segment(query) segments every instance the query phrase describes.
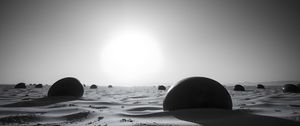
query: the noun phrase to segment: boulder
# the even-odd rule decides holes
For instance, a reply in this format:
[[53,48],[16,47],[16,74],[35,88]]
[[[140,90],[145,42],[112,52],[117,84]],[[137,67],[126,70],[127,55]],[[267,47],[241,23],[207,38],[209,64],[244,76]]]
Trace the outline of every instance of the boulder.
[[166,90],[166,87],[163,85],[159,85],[158,88],[158,90]]
[[294,84],[286,84],[282,87],[282,91],[285,93],[299,93],[300,92],[298,87]]
[[244,86],[238,84],[234,86],[234,91],[245,91],[245,90]]
[[97,89],[97,85],[94,84],[90,86],[90,89]]
[[79,80],[75,79],[77,78],[70,77],[66,77],[66,78],[61,79],[54,83],[50,88],[48,92],[48,97],[59,96],[65,96],[78,97],[82,97],[84,92],[83,86],[82,85]]
[[42,84],[38,84],[34,87],[37,88],[43,88],[43,85]]
[[232,110],[232,102],[231,97],[228,92],[221,84],[214,80],[208,78],[202,77],[192,77],[181,80],[174,86],[170,88],[163,102],[163,109],[166,111],[178,110],[182,109],[201,108],[209,108],[228,109]]
[[26,88],[26,87],[25,83],[20,83],[16,84],[14,88]]
[[265,89],[265,86],[261,84],[258,84],[257,87],[257,89]]

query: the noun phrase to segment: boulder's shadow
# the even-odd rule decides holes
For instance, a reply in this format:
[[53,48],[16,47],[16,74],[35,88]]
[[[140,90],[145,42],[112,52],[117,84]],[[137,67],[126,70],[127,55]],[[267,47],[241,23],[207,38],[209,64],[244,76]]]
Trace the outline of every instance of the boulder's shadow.
[[0,106],[2,107],[28,107],[41,106],[45,106],[58,103],[63,102],[65,102],[80,99],[77,97],[64,96],[61,96],[57,97],[46,97],[30,100],[32,101],[23,101],[9,104],[3,105]]
[[231,110],[211,109],[188,109],[186,110],[179,110],[170,112],[173,116],[181,120],[187,121],[195,123],[206,126],[217,126],[222,125],[227,126],[265,126],[269,125],[274,126],[300,126],[300,122],[289,120],[278,118],[266,116],[256,115],[244,112]]

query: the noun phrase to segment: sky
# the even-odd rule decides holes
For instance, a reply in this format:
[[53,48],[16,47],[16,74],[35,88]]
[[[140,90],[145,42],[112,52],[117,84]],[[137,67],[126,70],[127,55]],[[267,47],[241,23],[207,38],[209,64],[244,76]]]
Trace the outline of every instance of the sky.
[[[1,0],[0,5],[0,83],[7,84],[14,84],[19,82],[52,84],[59,79],[70,76],[75,77],[83,83],[105,85],[109,84],[124,85],[154,85],[164,83],[175,83],[184,78],[192,76],[202,76],[211,78],[221,83],[237,83],[246,81],[253,82],[288,80],[300,80],[300,3],[295,0],[250,0],[224,0],[220,1],[212,0],[203,1],[197,0],[101,0],[86,0],[82,1],[72,0],[53,0],[49,1],[35,0],[20,1],[16,0]],[[142,39],[156,44],[151,53],[142,51],[149,50],[144,47],[137,47],[130,45],[124,49],[122,45],[122,52],[117,52],[114,60],[103,60],[103,57],[113,57],[110,52],[102,53],[116,39],[122,42],[122,32],[127,33],[134,28],[136,35],[142,34],[148,37]],[[139,61],[144,64],[138,67],[129,65]],[[118,66],[112,61],[118,61],[117,65],[127,64],[128,69]],[[126,75],[131,76],[131,78],[118,79]],[[115,64],[108,67],[102,64]],[[126,52],[126,50],[133,50],[133,52]],[[131,68],[135,72],[128,72]],[[156,71],[148,72],[155,68]],[[135,56],[127,57],[131,54]]]

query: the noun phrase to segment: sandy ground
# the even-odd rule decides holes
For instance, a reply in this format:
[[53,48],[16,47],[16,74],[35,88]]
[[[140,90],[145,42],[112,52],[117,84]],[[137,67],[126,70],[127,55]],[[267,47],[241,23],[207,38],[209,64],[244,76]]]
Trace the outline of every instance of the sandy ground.
[[33,125],[37,126],[42,125],[54,126],[54,125],[109,126],[155,126],[159,125],[166,126],[216,126],[221,125],[242,126],[264,126],[268,125],[277,126],[300,126],[300,93],[282,93],[281,87],[275,86],[264,89],[255,89],[255,87],[247,87],[245,92],[232,91],[232,87],[227,87],[233,101],[233,110],[205,109],[198,109],[182,110],[171,112],[164,112],[162,109],[163,100],[167,91],[159,91],[155,86],[147,87],[117,87],[109,88],[100,86],[96,89],[85,88],[84,96],[79,99],[74,99],[65,97],[57,98],[49,98],[45,97],[50,86],[38,89],[30,86],[25,89],[15,89],[11,86],[2,85],[0,88],[0,125],[27,125]]

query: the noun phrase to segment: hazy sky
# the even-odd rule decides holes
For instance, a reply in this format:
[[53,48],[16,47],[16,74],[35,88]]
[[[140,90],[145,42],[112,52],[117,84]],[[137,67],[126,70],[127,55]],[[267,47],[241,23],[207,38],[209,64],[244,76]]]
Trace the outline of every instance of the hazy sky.
[[[33,83],[46,83],[51,84],[61,78],[68,76],[74,76],[84,83],[110,84],[119,83],[142,83],[147,84],[172,83],[189,76],[203,76],[212,78],[222,83],[231,83],[247,81],[257,82],[262,81],[293,80],[300,80],[300,5],[298,1],[284,0],[280,2],[273,0],[222,0],[218,1],[212,0],[203,1],[197,0],[122,0],[89,1],[85,0],[80,1],[68,0],[51,0],[47,1],[37,0],[36,1],[2,0],[0,4],[0,83],[16,83],[20,82]],[[122,82],[108,75],[101,66],[101,51],[108,42],[107,40],[120,30],[128,27],[138,27],[158,41],[163,59],[162,66],[158,72],[150,76],[142,76],[136,79]]]

